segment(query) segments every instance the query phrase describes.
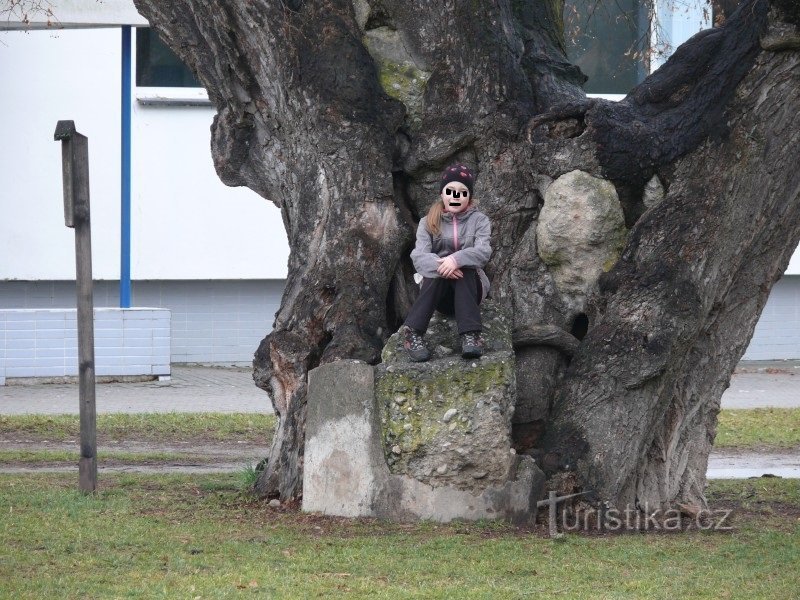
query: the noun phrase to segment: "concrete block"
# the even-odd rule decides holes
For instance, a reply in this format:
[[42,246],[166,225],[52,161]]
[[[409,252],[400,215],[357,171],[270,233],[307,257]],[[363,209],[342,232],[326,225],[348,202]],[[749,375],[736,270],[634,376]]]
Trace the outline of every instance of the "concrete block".
[[138,344],[142,343],[146,340],[151,340],[153,335],[151,328],[142,328],[127,326],[123,331],[123,340],[131,340]]
[[118,309],[104,309],[95,309],[94,314],[94,320],[95,326],[99,326],[101,324],[115,323],[120,324],[123,320],[123,313]]
[[152,361],[152,356],[148,354],[143,356],[140,348],[135,354],[125,354],[122,358],[123,361],[122,364],[127,366],[136,365],[150,365]]
[[116,371],[120,368],[117,366],[107,366],[100,364],[95,364],[95,372],[96,376],[109,376],[118,375],[120,374]]
[[191,346],[189,352],[187,352],[187,356],[189,360],[194,362],[198,361],[209,360],[209,358],[213,353],[213,347],[209,345],[204,346]]
[[152,365],[152,374],[157,375],[161,377],[166,377],[168,380],[171,375],[171,367],[169,363],[164,364]]
[[6,358],[4,362],[7,368],[22,368],[33,367],[35,364],[35,358]]
[[37,346],[35,350],[35,355],[37,359],[59,358],[63,360],[65,353],[64,348],[62,343],[59,347],[47,347],[41,348]]
[[505,480],[480,490],[466,490],[447,485],[434,486],[404,474],[391,474],[384,455],[381,439],[381,424],[375,396],[374,368],[359,361],[338,361],[310,371],[308,377],[306,436],[302,510],[342,516],[377,516],[393,520],[410,521],[425,519],[445,522],[454,519],[504,519],[519,523],[532,523],[536,514],[536,501],[544,495],[545,476],[530,457],[518,457],[511,451],[508,456],[509,468],[504,468]]
[[15,315],[8,314],[6,326],[6,332],[21,331],[35,331],[37,322],[29,317],[27,319],[23,320]]
[[343,516],[369,516],[374,514],[372,498],[375,491],[385,486],[388,472],[379,443],[380,427],[375,408],[373,370],[371,366],[359,361],[340,361],[321,366],[309,372],[303,487],[303,510]]
[[34,360],[29,363],[37,369],[41,368],[58,367],[63,367],[65,360],[63,356],[59,357],[38,357]]
[[152,375],[152,366],[148,363],[147,364],[129,365],[131,364],[121,367],[120,375]]
[[66,318],[65,311],[61,310],[38,310],[34,312],[36,323],[47,323],[46,327],[53,327],[52,322],[64,322]]
[[62,377],[68,374],[65,367],[63,364],[60,366],[45,366],[37,365],[34,372],[36,377]]
[[186,331],[182,333],[181,338],[191,341],[192,346],[198,346],[202,340],[210,341],[213,335],[211,327],[200,329],[190,326]]
[[455,519],[476,520],[504,519],[517,524],[532,524],[536,517],[536,501],[544,496],[545,475],[536,465],[532,458],[525,456],[516,458],[511,472],[512,478],[502,484],[488,487],[480,492],[472,492],[448,486],[434,487],[404,475],[392,475],[386,487],[380,490],[380,494],[375,500],[375,514],[380,517],[403,521],[428,520],[447,522]]
[[117,340],[121,342],[123,335],[122,329],[119,327],[115,327],[111,328],[95,328],[94,335],[96,345],[101,342],[105,344],[107,340]]
[[35,335],[35,340],[63,340],[65,336],[63,328],[51,329],[45,329],[37,328]]
[[123,355],[123,348],[118,345],[110,345],[112,344],[105,345],[97,343],[98,342],[96,339],[95,348],[95,355],[96,359],[107,357],[115,357]]
[[22,329],[16,330],[8,329],[5,333],[5,337],[6,341],[14,340],[18,340],[28,342],[31,347],[35,345],[35,329]]
[[5,349],[5,357],[8,359],[25,359],[32,360],[36,357],[37,351],[33,346],[29,345],[25,347],[14,347],[9,345]]
[[35,377],[35,371],[34,367],[30,366],[14,366],[6,365],[5,376],[7,378],[30,377]]
[[4,336],[0,336],[0,342],[5,341],[4,346],[8,351],[14,350],[31,349],[35,348],[35,343],[33,343],[33,340],[27,339],[7,338]]
[[117,354],[113,354],[108,356],[100,355],[95,354],[95,364],[96,368],[101,366],[106,367],[110,367],[117,368],[126,364],[126,358]]
[[232,352],[220,353],[214,353],[211,358],[212,362],[217,363],[225,363],[244,362],[252,359],[253,352],[242,351],[237,353]]
[[169,348],[171,340],[169,336],[156,336],[154,335],[152,339],[152,344],[153,348]]
[[6,321],[8,322],[31,321],[35,320],[34,311],[26,309],[4,309],[4,313],[6,316]]

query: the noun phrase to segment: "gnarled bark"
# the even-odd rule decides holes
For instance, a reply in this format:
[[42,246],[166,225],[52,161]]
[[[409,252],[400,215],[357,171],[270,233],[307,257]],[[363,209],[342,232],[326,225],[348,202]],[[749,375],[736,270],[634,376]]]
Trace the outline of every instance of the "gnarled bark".
[[[549,473],[618,506],[648,502],[650,507],[681,501],[703,503],[703,482],[721,394],[746,346],[772,284],[780,276],[800,238],[797,125],[800,53],[794,43],[797,19],[787,1],[749,0],[723,27],[698,34],[620,103],[586,99],[580,88],[584,76],[565,60],[559,3],[354,0],[213,2],[136,0],[137,6],[175,51],[195,70],[218,110],[212,129],[212,152],[219,175],[228,185],[246,185],[280,207],[291,246],[287,286],[273,332],[261,343],[254,360],[256,384],[269,392],[281,421],[267,467],[257,486],[263,493],[288,498],[301,494],[306,373],[316,365],[347,357],[376,363],[384,340],[398,326],[413,297],[409,253],[414,225],[437,195],[437,174],[449,161],[465,161],[478,171],[477,197],[493,223],[492,294],[513,311],[519,365],[536,365],[519,400],[515,427],[544,458]],[[540,210],[550,183],[575,169],[613,183],[629,232],[617,263],[585,268],[594,293],[576,297],[553,276],[553,257],[543,260],[536,245]],[[666,191],[660,203],[645,201],[645,188],[655,178]]]
[[[717,86],[720,103],[712,103],[703,123],[709,134],[690,152],[681,152],[673,163],[669,151],[645,157],[670,168],[668,172],[656,167],[670,183],[665,199],[637,220],[622,256],[613,269],[600,278],[599,292],[590,309],[591,328],[581,344],[557,394],[543,443],[552,469],[574,469],[582,486],[619,505],[657,508],[678,500],[704,504],[705,471],[714,436],[720,397],[746,347],[773,283],[781,276],[800,237],[800,176],[792,166],[799,156],[796,143],[800,135],[800,54],[762,52],[756,35],[745,28],[751,47],[732,47],[729,40],[720,39],[706,68],[724,79],[733,71],[748,74],[731,90]],[[712,35],[723,36],[744,25],[764,31],[766,4],[754,3],[745,7],[753,21],[732,20],[729,29],[694,37],[675,60],[696,49],[706,57],[711,51],[704,43]],[[643,116],[648,112],[638,108],[650,79],[629,96],[631,106]],[[685,97],[705,83],[702,78],[681,94]]]

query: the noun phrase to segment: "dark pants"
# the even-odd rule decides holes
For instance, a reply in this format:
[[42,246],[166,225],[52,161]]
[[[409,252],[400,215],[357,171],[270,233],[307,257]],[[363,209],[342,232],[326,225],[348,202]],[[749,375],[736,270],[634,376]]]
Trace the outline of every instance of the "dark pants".
[[475,331],[482,331],[482,326],[479,305],[482,293],[482,289],[480,280],[475,269],[469,268],[462,268],[463,279],[423,278],[420,292],[406,319],[404,324],[422,333],[426,330],[435,309],[449,316],[455,315],[459,334]]

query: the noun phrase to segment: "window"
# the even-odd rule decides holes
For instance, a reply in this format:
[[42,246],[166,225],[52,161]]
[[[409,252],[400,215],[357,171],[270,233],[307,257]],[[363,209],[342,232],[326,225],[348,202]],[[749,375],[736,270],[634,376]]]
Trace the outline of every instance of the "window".
[[618,0],[611,2],[600,0],[565,0],[564,23],[568,58],[589,77],[583,88],[588,94],[626,94],[646,77],[648,70],[644,50],[648,48],[649,36],[647,9],[640,0]]
[[141,27],[136,29],[136,84],[140,87],[202,87],[186,65],[163,43],[154,30],[148,27]]

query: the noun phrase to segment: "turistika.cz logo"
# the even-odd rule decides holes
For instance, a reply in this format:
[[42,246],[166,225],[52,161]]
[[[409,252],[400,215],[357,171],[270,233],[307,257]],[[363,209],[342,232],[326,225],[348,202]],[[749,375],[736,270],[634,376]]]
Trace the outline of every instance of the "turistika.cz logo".
[[713,510],[698,508],[681,507],[664,510],[660,508],[650,512],[647,501],[641,509],[627,505],[624,510],[608,507],[607,503],[602,503],[596,508],[586,508],[569,514],[563,505],[559,516],[558,505],[566,500],[593,493],[589,491],[560,496],[554,491],[549,491],[548,498],[537,502],[537,508],[548,507],[548,528],[550,537],[559,537],[559,524],[562,532],[593,531],[618,532],[627,531],[677,531],[700,530],[729,531],[733,529],[729,520],[732,509],[719,509]]

